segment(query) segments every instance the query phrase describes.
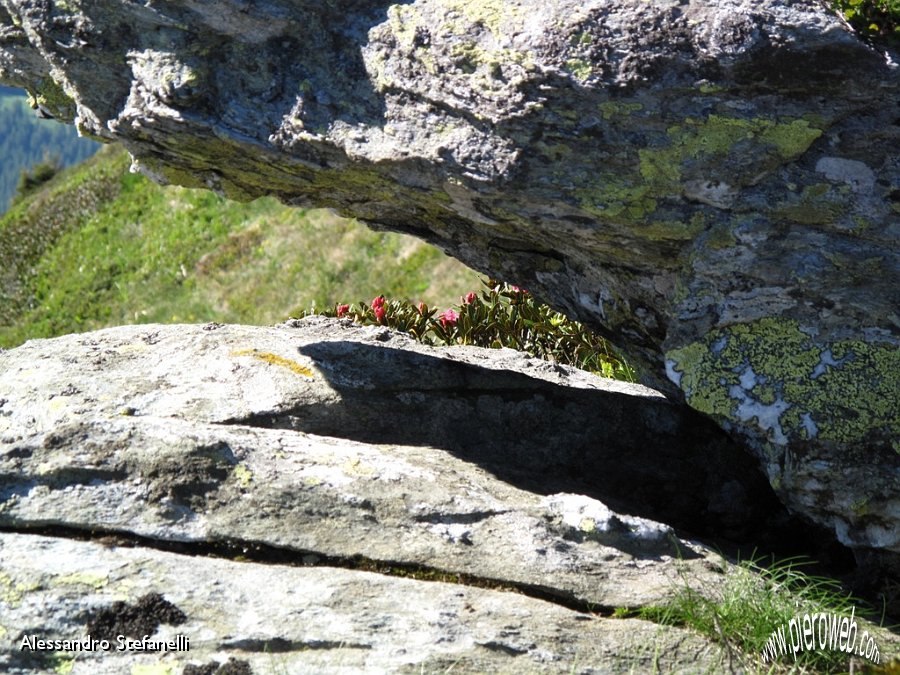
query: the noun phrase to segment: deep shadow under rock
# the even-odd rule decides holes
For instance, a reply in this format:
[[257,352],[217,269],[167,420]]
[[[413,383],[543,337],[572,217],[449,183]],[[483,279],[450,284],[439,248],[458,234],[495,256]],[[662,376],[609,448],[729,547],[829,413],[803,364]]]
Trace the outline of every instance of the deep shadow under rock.
[[480,466],[505,482],[542,495],[564,492],[584,494],[607,504],[615,510],[671,524],[685,536],[694,536],[720,545],[724,552],[746,556],[768,551],[780,555],[809,555],[841,572],[852,566],[852,556],[826,532],[787,512],[760,471],[755,460],[705,417],[660,396],[640,396],[613,391],[567,387],[527,376],[356,341],[323,341],[299,347],[299,353],[313,360],[339,396],[330,402],[298,406],[280,414],[231,421],[272,428],[286,428],[362,442],[436,447]]

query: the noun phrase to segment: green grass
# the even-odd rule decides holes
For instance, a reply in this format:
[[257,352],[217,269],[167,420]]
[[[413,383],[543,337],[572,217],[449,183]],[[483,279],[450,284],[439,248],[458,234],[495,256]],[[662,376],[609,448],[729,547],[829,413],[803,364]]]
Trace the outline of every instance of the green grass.
[[882,665],[897,651],[897,638],[869,620],[872,616],[865,603],[845,592],[839,583],[832,579],[805,573],[802,568],[813,564],[809,561],[793,558],[763,566],[758,560],[746,560],[736,565],[726,565],[726,579],[720,591],[713,595],[696,590],[687,581],[674,592],[666,604],[635,609],[619,608],[615,614],[621,617],[636,617],[662,624],[688,627],[725,646],[734,667],[751,672],[843,673],[848,671],[850,656],[838,650],[822,650],[800,651],[795,662],[791,653],[778,655],[768,663],[763,662],[762,652],[773,632],[797,617],[818,612],[849,617],[853,613],[861,632],[866,629],[873,635],[881,651]]
[[479,275],[431,246],[402,235],[377,232],[326,211],[288,208],[269,198],[245,204],[228,201],[207,191],[157,186],[142,176],[128,173],[129,158],[120,148],[108,147],[79,167],[64,171],[12,208],[0,221],[0,347],[12,347],[26,340],[130,323],[218,321],[268,325],[314,307],[329,307],[343,298],[373,297],[382,294],[447,306],[481,283]]

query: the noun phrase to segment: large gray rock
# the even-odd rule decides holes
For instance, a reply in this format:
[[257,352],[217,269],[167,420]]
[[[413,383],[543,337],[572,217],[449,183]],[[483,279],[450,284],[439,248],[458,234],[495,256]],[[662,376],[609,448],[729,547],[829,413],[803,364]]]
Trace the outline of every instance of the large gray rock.
[[[231,673],[439,673],[544,673],[715,672],[727,666],[728,658],[718,646],[686,630],[630,619],[606,619],[514,593],[436,581],[423,581],[328,567],[305,567],[239,562],[37,536],[0,533],[0,581],[3,585],[3,643],[0,666],[6,673],[66,672],[75,675],[120,675],[124,673],[186,673],[185,667],[238,662],[250,669]],[[108,640],[110,651],[22,650],[23,640],[84,640],[88,634],[94,641]],[[172,641],[174,649],[160,652],[117,651],[117,634],[134,643],[149,634],[152,642]],[[128,631],[123,619],[143,623],[142,631]],[[162,595],[162,601],[147,602],[150,595]]]
[[[5,606],[1,623],[12,643],[0,657],[15,672],[61,664],[19,648],[23,637],[75,640],[100,629],[96,614],[119,599],[133,604],[148,593],[159,593],[186,615],[185,624],[161,629],[157,639],[181,633],[189,638],[192,652],[165,655],[167,667],[238,657],[262,668],[275,652],[288,672],[375,672],[432,669],[453,664],[462,672],[597,672],[645,670],[661,653],[663,670],[719,669],[721,651],[697,636],[641,622],[604,620],[588,614],[658,604],[685,582],[702,593],[716,593],[724,581],[722,557],[659,522],[613,510],[598,499],[571,492],[541,494],[518,487],[545,476],[562,487],[604,490],[604,479],[564,477],[581,464],[566,453],[578,452],[612,464],[612,453],[638,452],[631,464],[657,465],[667,450],[651,450],[692,421],[702,423],[689,437],[740,462],[741,454],[698,416],[643,387],[618,383],[510,352],[467,348],[432,349],[387,330],[312,317],[289,326],[132,326],[32,342],[0,354],[0,526],[0,578]],[[725,522],[767,497],[765,481],[737,483],[738,465],[727,476],[694,476],[695,489],[710,492],[671,505]],[[113,672],[158,662],[161,656],[112,652],[75,659],[76,672]],[[677,490],[691,491],[687,470],[671,471]],[[611,440],[626,412],[633,437]],[[608,418],[584,417],[602,403]]]
[[[748,457],[704,418],[646,388],[607,380],[514,352],[466,348],[432,349],[386,329],[310,317],[292,327],[134,326],[29,343],[0,356],[0,439],[19,448],[6,457],[8,476],[28,476],[57,461],[89,462],[90,457],[68,451],[83,446],[83,437],[95,438],[102,465],[130,485],[123,462],[142,475],[158,476],[164,486],[150,489],[155,496],[183,471],[183,453],[207,453],[232,433],[228,448],[250,443],[298,445],[294,431],[347,440],[341,446],[348,462],[361,453],[389,454],[378,463],[393,463],[398,454],[429,466],[425,481],[438,503],[460,500],[452,472],[474,462],[509,485],[543,495],[576,492],[598,498],[615,509],[672,524],[687,532],[766,545],[768,535],[797,536],[781,506]],[[364,480],[359,527],[367,528],[370,507],[382,502],[391,520],[406,508],[405,484],[393,488],[393,472],[382,475],[371,466],[366,471],[376,483]],[[487,502],[461,507],[459,518],[488,527],[506,511]],[[148,466],[130,456],[122,439],[140,436],[149,446],[172,450],[149,453]],[[3,512],[47,513],[41,490],[25,501],[7,502]],[[67,498],[72,515],[82,527],[104,523]],[[223,512],[244,506],[223,497],[215,502]],[[331,444],[301,436],[303,449]],[[252,485],[271,490],[281,478]],[[285,489],[296,489],[294,477],[284,476]],[[396,450],[396,446],[439,449],[434,451]],[[120,449],[123,457],[109,457],[108,447]],[[277,508],[290,511],[293,495]],[[389,449],[373,451],[370,444],[389,445]],[[430,522],[425,506],[419,522]],[[432,478],[438,471],[447,483]]]
[[[0,355],[0,497],[0,524],[11,526],[62,526],[87,531],[119,531],[158,540],[185,542],[244,542],[299,551],[317,558],[368,559],[493,579],[599,607],[638,606],[663,598],[678,574],[671,561],[681,556],[702,583],[711,583],[707,553],[677,539],[671,528],[637,516],[617,515],[603,502],[571,493],[581,487],[606,500],[651,512],[641,493],[655,489],[674,496],[655,512],[723,523],[754,512],[772,517],[774,500],[763,481],[739,483],[739,464],[726,475],[688,475],[704,458],[689,460],[667,477],[668,489],[637,465],[658,465],[668,454],[657,448],[683,424],[684,411],[648,389],[611,382],[520,355],[472,348],[436,352],[383,329],[363,329],[344,322],[307,319],[294,328],[135,326],[33,342]],[[626,438],[611,442],[620,410],[631,404],[645,407],[643,425],[635,413],[627,419],[648,447],[609,472],[621,484],[617,493],[605,477],[568,478],[585,463],[598,473],[639,442]],[[740,457],[738,449],[708,442],[707,450]],[[608,417],[585,417],[603,402]],[[545,495],[523,489],[542,482]],[[554,485],[565,492],[545,494]]]
[[[77,673],[115,673],[153,667],[171,672],[237,659],[255,672],[485,672],[720,672],[730,657],[706,639],[684,630],[609,618],[614,609],[661,605],[679,587],[719,598],[730,566],[718,553],[665,523],[680,520],[706,532],[753,538],[785,518],[774,494],[748,458],[706,419],[644,387],[607,380],[510,351],[467,347],[431,348],[380,327],[360,327],[346,320],[311,317],[281,326],[128,326],[28,343],[0,354],[0,628],[5,638],[0,663],[6,672],[64,669]],[[185,635],[191,652],[116,652],[117,635],[163,641]],[[77,640],[109,639],[113,648],[79,655],[65,648],[44,652],[22,649],[23,640]],[[878,639],[886,655],[897,651],[888,634]]]
[[785,503],[833,530],[844,543],[857,548],[900,553],[900,374],[900,319],[898,315],[900,208],[900,72],[892,56],[859,40],[841,20],[817,0],[634,0],[471,2],[424,0],[409,3],[268,1],[259,3],[177,0],[160,5],[86,0],[76,3],[4,0],[0,4],[0,79],[32,91],[36,104],[98,139],[121,141],[135,157],[135,165],[160,180],[217,190],[240,200],[271,193],[292,204],[329,206],[373,224],[423,237],[478,269],[525,285],[555,306],[605,332],[630,355],[647,383],[684,399],[749,444]]

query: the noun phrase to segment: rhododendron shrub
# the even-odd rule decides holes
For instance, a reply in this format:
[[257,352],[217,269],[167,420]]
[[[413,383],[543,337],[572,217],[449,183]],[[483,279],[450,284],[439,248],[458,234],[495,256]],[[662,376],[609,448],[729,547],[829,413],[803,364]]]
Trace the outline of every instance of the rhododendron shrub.
[[362,325],[379,324],[407,333],[423,343],[434,345],[462,344],[496,348],[513,348],[555,362],[573,366],[608,377],[634,381],[634,372],[604,339],[594,334],[583,326],[535,300],[531,294],[517,286],[489,281],[481,295],[471,292],[460,298],[460,306],[439,312],[422,302],[416,304],[406,301],[388,300],[383,296],[353,305],[339,304],[322,314],[349,319]]

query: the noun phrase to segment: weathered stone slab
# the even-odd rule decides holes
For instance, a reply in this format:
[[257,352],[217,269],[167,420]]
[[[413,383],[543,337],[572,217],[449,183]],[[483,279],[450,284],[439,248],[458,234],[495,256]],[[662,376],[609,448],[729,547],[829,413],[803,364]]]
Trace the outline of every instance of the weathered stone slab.
[[[607,421],[582,419],[578,396],[603,396],[611,415],[619,404],[648,406],[646,422],[664,434],[675,431],[691,413],[642,387],[616,383],[512,353],[470,348],[439,350],[426,348],[401,335],[333,320],[307,319],[292,327],[132,326],[33,342],[0,355],[0,525],[21,528],[64,526],[81,530],[128,533],[158,541],[264,544],[321,559],[357,557],[489,579],[600,607],[637,606],[661,601],[686,570],[699,586],[711,589],[720,581],[718,556],[702,546],[678,538],[671,526],[610,510],[602,501],[572,493],[537,494],[526,490],[528,465],[506,468],[496,458],[505,451],[511,464],[557,432],[557,444],[576,443],[603,456],[605,434],[591,437]],[[722,494],[714,497],[724,514],[750,508],[746,491],[733,477],[720,477]],[[302,431],[309,426],[320,432],[327,421],[330,437]],[[571,406],[570,417],[556,417],[554,410]],[[353,406],[353,396],[365,396],[366,405]],[[568,400],[552,395],[556,391],[574,393]]]
[[[2,596],[0,667],[6,673],[65,672],[75,675],[118,675],[122,673],[183,673],[186,667],[238,660],[255,673],[418,673],[422,672],[509,673],[633,672],[637,671],[694,672],[718,668],[727,659],[718,647],[684,629],[666,628],[638,620],[604,619],[517,594],[438,582],[419,581],[329,567],[303,568],[230,561],[29,535],[0,533],[0,592]],[[160,594],[183,619],[176,625],[155,623],[152,615],[145,617],[150,633],[121,633],[125,639],[175,643],[171,651],[116,651],[122,622],[100,622],[97,617],[120,601],[133,608],[150,594]],[[109,640],[110,651],[22,650],[23,640],[85,640]],[[110,625],[111,633],[100,633],[98,624]]]
[[[715,593],[724,580],[721,556],[656,521],[612,510],[597,499],[569,492],[540,493],[525,489],[530,471],[525,459],[555,434],[584,453],[628,450],[632,438],[612,443],[616,415],[644,420],[637,436],[666,438],[699,417],[644,387],[617,383],[513,353],[470,348],[431,349],[384,329],[357,327],[345,321],[311,318],[284,326],[132,326],[32,342],[0,354],[0,632],[5,636],[0,667],[13,674],[59,669],[74,673],[182,672],[235,658],[234,667],[292,672],[630,672],[655,668],[676,672],[717,669],[725,657],[717,646],[692,633],[639,621],[600,618],[614,608],[658,604],[686,582],[702,593]],[[83,640],[110,639],[111,651],[21,650],[22,640]],[[717,501],[723,522],[751,496],[733,478],[724,480]],[[116,652],[117,636],[190,645],[190,651]],[[695,429],[693,438],[715,447],[723,442],[716,429]],[[603,399],[610,421],[585,419],[584,409],[594,410]],[[548,462],[549,482],[567,485]]]

